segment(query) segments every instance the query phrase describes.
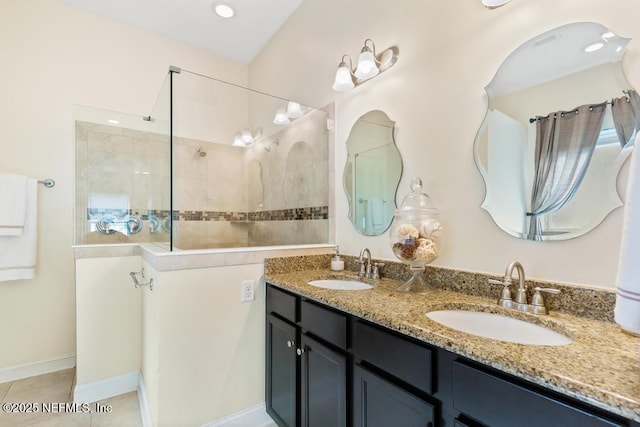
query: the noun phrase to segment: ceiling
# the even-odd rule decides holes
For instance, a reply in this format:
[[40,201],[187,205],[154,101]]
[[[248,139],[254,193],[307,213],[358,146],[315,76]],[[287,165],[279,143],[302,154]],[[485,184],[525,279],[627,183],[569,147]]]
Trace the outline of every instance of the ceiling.
[[[621,61],[629,40],[615,35],[605,38],[604,35],[610,31],[601,24],[589,22],[580,22],[565,25],[548,31],[531,39],[512,52],[499,68],[493,79],[486,88],[489,95],[500,96],[550,81],[598,66],[607,63],[615,63]],[[602,42],[602,49],[589,53],[585,52],[585,48],[595,42]]]
[[61,2],[100,16],[172,39],[244,63],[249,63],[300,4],[303,0],[225,0],[236,12],[234,17],[229,19],[221,18],[214,13],[212,6],[221,2],[221,0],[58,0]]

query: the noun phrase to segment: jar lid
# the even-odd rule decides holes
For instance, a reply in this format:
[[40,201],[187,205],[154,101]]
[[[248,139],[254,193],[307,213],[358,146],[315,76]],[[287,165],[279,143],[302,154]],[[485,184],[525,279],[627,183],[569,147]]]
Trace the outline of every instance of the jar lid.
[[418,177],[414,177],[410,183],[411,192],[404,197],[400,206],[397,212],[422,211],[428,211],[437,212],[437,210],[432,203],[430,198],[427,194],[422,192],[422,180]]

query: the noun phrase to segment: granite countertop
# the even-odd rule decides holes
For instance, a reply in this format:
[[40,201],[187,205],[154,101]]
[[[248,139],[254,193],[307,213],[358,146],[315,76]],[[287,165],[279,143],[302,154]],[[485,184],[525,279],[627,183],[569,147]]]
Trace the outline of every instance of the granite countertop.
[[[640,421],[640,339],[624,333],[615,323],[576,316],[553,310],[549,315],[539,316],[499,307],[493,299],[446,290],[442,290],[432,295],[407,294],[395,291],[402,281],[385,278],[378,280],[372,289],[354,291],[330,290],[311,286],[307,282],[314,279],[354,276],[354,271],[335,272],[324,268],[284,272],[267,267],[265,277],[268,282],[276,286],[418,339],[422,341],[485,364],[635,421]],[[428,318],[425,313],[434,310],[459,308],[498,313],[526,320],[548,327],[571,337],[574,342],[563,346],[538,346],[509,343],[475,336],[448,328]],[[500,292],[495,289],[496,298]]]

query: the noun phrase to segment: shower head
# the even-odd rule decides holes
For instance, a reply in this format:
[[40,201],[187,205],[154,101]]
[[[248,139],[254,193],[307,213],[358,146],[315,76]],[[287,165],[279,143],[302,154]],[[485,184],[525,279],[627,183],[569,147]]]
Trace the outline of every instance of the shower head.
[[206,157],[207,153],[200,145],[197,149],[197,154],[201,157]]
[[266,152],[270,152],[273,145],[279,145],[279,141],[280,140],[276,139],[266,144],[263,143],[263,147]]

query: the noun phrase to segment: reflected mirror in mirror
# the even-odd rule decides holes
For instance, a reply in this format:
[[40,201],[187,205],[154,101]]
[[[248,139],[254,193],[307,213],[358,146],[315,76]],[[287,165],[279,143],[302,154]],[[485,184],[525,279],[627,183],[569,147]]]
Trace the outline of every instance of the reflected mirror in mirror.
[[395,196],[402,172],[402,161],[394,140],[393,131],[395,122],[391,121],[385,113],[375,109],[365,114],[358,119],[352,128],[348,139],[346,143],[348,155],[343,175],[343,183],[349,204],[349,218],[357,231],[364,235],[379,235],[386,231],[390,225],[395,211]]
[[616,186],[618,174],[632,147],[640,116],[640,98],[624,77],[621,61],[629,39],[619,37],[602,25],[595,23],[572,23],[543,33],[517,48],[498,69],[495,76],[485,89],[488,96],[488,111],[475,139],[474,153],[476,164],[485,182],[486,194],[482,206],[502,230],[518,238],[541,241],[570,239],[586,233],[598,225],[613,210],[622,205]]

